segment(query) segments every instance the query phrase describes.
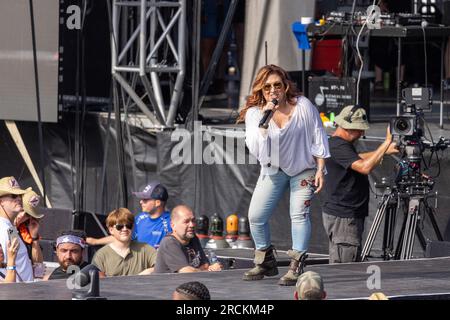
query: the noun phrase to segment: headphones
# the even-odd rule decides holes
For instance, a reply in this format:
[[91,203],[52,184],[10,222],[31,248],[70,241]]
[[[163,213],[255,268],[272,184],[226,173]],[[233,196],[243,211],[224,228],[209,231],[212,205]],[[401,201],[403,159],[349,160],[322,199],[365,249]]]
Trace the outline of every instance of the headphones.
[[[351,119],[354,113],[359,109],[363,109],[361,105],[356,104],[356,105],[353,106],[350,112],[344,119],[346,122],[351,123],[352,123],[352,119]],[[366,120],[367,118],[365,114],[362,117],[363,120]]]

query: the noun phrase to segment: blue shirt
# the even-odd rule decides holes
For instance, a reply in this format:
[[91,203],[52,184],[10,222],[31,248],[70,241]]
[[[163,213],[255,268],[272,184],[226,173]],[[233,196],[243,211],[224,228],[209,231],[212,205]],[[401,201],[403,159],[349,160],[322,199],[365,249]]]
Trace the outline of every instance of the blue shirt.
[[172,231],[170,224],[170,211],[165,211],[161,216],[153,220],[150,215],[146,212],[140,212],[135,218],[135,224],[132,239],[136,241],[141,242],[147,243],[153,247],[158,248],[161,241],[166,235]]

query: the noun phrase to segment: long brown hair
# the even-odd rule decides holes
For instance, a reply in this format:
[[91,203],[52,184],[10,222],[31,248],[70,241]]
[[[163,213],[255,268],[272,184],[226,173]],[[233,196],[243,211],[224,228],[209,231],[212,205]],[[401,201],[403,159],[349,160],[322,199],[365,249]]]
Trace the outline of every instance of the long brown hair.
[[267,103],[264,97],[263,92],[263,87],[269,76],[273,74],[277,74],[282,80],[285,88],[286,100],[290,103],[295,103],[295,98],[302,94],[297,88],[294,82],[290,81],[288,74],[285,70],[278,66],[270,64],[272,65],[267,65],[261,68],[258,72],[252,86],[252,93],[247,99],[245,107],[241,111],[237,120],[237,123],[244,122],[246,113],[248,109],[252,107],[257,106],[261,108]]

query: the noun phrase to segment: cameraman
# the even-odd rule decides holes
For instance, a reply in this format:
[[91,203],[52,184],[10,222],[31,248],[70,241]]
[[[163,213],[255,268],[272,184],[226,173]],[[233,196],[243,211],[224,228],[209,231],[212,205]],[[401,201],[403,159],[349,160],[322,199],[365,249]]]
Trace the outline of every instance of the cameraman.
[[392,154],[398,152],[396,144],[392,142],[392,136],[388,127],[385,141],[374,151],[358,154],[353,143],[359,139],[369,127],[365,110],[358,106],[346,106],[335,119],[337,129],[329,140],[329,144],[331,157],[326,159],[326,166],[328,173],[324,189],[323,214],[323,224],[329,239],[329,263],[357,262],[360,257],[362,237],[365,218],[368,214],[369,190],[368,174],[382,162],[384,154]]

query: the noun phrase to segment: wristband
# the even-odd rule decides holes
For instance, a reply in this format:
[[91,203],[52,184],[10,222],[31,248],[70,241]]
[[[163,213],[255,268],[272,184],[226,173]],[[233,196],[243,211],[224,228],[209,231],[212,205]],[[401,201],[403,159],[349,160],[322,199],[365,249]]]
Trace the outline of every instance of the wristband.
[[13,266],[8,266],[7,265],[6,270],[16,270],[16,266],[15,265]]

